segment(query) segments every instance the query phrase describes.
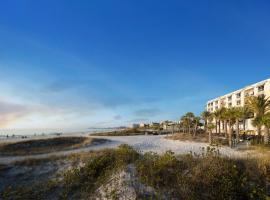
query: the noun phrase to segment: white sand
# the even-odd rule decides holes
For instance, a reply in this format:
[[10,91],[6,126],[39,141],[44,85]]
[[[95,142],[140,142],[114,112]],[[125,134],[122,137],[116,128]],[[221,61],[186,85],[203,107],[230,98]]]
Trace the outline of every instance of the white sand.
[[[133,147],[137,150],[141,152],[145,152],[152,151],[158,153],[163,153],[169,150],[174,152],[177,154],[185,154],[191,152],[199,154],[202,152],[202,147],[207,148],[208,144],[206,143],[202,143],[186,141],[182,141],[166,140],[164,135],[153,136],[153,135],[141,136],[99,136],[94,138],[102,138],[111,140],[112,141],[102,144],[100,144],[84,148],[74,150],[62,151],[46,154],[39,155],[25,156],[0,157],[0,164],[7,164],[16,161],[20,161],[25,159],[34,158],[45,158],[50,156],[59,155],[67,155],[72,153],[83,152],[91,150],[98,150],[108,148],[115,148],[122,144],[127,144]],[[238,151],[234,149],[227,147],[219,147],[219,152],[223,155],[231,157],[245,157],[249,156],[247,153]]]

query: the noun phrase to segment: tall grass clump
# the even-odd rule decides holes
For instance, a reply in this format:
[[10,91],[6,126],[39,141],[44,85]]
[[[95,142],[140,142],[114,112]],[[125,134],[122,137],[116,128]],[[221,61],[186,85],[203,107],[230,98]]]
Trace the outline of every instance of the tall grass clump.
[[134,161],[138,157],[138,153],[130,147],[126,145],[121,145],[118,149],[114,150],[106,150],[101,153],[94,156],[82,167],[74,168],[64,173],[63,180],[63,184],[62,184],[64,191],[62,196],[66,197],[71,196],[77,192],[81,195],[88,194],[93,192],[103,183],[110,178],[112,174],[116,172],[124,169],[130,163]]
[[112,150],[105,150],[94,153],[93,152],[90,158],[85,162],[83,166],[78,167],[74,167],[60,175],[60,180],[49,180],[48,182],[40,184],[38,183],[34,185],[28,186],[24,186],[13,188],[7,188],[0,196],[0,198],[7,199],[51,199],[51,195],[57,199],[83,199],[92,195],[97,188],[110,178],[112,174],[124,169],[130,163],[135,161],[139,156],[137,152],[130,147],[126,145],[121,145],[118,149]]
[[[99,188],[110,181],[113,177],[113,175],[128,169],[128,164],[134,164],[136,170],[132,186],[133,186],[137,194],[138,199],[153,199],[218,200],[262,200],[269,199],[270,191],[270,159],[267,157],[248,159],[234,159],[225,157],[220,155],[218,150],[212,147],[204,149],[202,154],[175,155],[173,152],[169,151],[161,155],[151,152],[140,154],[132,148],[126,145],[122,145],[116,149],[110,149],[89,153],[91,156],[84,158],[84,164],[70,169],[60,174],[60,178],[47,181],[41,184],[12,188],[8,188],[0,195],[0,199],[84,199],[88,199],[94,197]],[[142,188],[147,188],[151,188],[151,192]]]
[[[237,160],[221,157],[217,153],[210,150],[209,152],[202,155],[186,155],[176,156],[171,152],[167,152],[160,156],[153,153],[147,153],[138,160],[137,163],[138,176],[142,182],[155,188],[158,193],[158,196],[164,197],[169,196],[174,199],[201,200],[225,200],[229,199],[242,200],[257,199],[255,200],[265,199],[269,188],[267,190],[267,183],[269,175],[269,163],[265,163],[261,166],[256,161]],[[265,170],[261,170],[264,166]]]

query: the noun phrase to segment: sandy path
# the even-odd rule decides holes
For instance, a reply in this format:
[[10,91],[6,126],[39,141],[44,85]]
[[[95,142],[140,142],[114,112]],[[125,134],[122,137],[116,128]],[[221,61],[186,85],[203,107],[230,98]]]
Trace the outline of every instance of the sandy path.
[[[127,144],[133,147],[137,150],[141,152],[154,151],[152,152],[162,153],[168,151],[166,150],[170,150],[178,154],[182,154],[191,152],[198,153],[202,153],[202,147],[206,148],[208,146],[206,143],[202,143],[186,141],[177,141],[164,139],[165,136],[156,136],[151,135],[147,136],[106,136],[94,137],[97,138],[103,138],[111,141],[101,144],[93,145],[88,147],[72,150],[62,151],[51,153],[38,155],[24,156],[12,156],[0,157],[0,164],[7,164],[16,161],[20,161],[31,158],[44,158],[52,156],[66,155],[81,152],[85,152],[91,150],[100,150],[106,148],[115,148],[122,144]],[[228,147],[220,147],[219,150],[221,154],[231,157],[245,157],[249,155],[244,152],[237,151]]]

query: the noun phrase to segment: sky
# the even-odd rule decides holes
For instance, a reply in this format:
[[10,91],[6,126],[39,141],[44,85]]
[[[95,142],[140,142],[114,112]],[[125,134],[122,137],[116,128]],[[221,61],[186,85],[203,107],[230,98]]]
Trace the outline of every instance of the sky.
[[177,120],[186,112],[191,111],[198,115],[203,111],[207,100],[270,77],[270,2],[266,0],[257,1],[245,0],[226,0],[222,1],[210,0],[175,0],[162,1],[156,0],[61,0],[15,0],[7,1],[1,0],[0,5],[0,128],[16,130],[23,129],[52,129],[56,128],[71,129],[93,127],[111,127],[135,123],[165,120]]

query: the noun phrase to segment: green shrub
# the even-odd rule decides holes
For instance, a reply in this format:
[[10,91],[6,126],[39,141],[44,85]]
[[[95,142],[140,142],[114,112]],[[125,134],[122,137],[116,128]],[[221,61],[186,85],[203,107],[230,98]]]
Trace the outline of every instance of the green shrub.
[[[263,171],[259,169],[256,163],[248,163],[245,161],[229,159],[220,157],[214,150],[209,149],[206,154],[202,156],[186,155],[177,157],[170,152],[168,152],[160,156],[152,153],[148,153],[141,157],[137,162],[138,175],[143,182],[154,187],[159,192],[164,196],[171,195],[171,198],[182,199],[199,199],[203,200],[228,199],[244,200],[253,199],[266,199],[266,174],[270,172],[262,174]],[[251,168],[254,168],[252,172]]]
[[136,159],[138,158],[138,154],[135,150],[130,147],[126,145],[121,145],[118,149],[114,150],[106,150],[101,154],[94,156],[86,163],[84,167],[74,168],[64,173],[63,184],[64,189],[68,196],[74,192],[74,190],[79,189],[82,194],[92,192],[100,186],[100,185],[111,177],[112,173],[118,171],[116,170],[121,170]]
[[93,151],[82,167],[75,167],[63,173],[60,179],[54,180],[50,180],[44,183],[38,183],[31,186],[8,188],[1,194],[0,199],[49,199],[53,196],[59,199],[80,199],[89,197],[104,183],[115,173],[126,168],[128,164],[135,163],[137,171],[137,176],[141,182],[148,186],[152,186],[155,190],[155,194],[151,197],[146,194],[139,194],[144,199],[166,199],[205,200],[252,200],[250,199],[259,200],[266,199],[269,192],[270,174],[270,165],[269,158],[265,159],[258,159],[238,160],[221,157],[218,150],[212,147],[203,150],[204,153],[199,155],[194,154],[182,155],[175,155],[173,152],[169,151],[161,155],[154,153],[139,154],[132,148],[126,145],[122,145],[118,148],[113,150],[106,150],[93,153]]

